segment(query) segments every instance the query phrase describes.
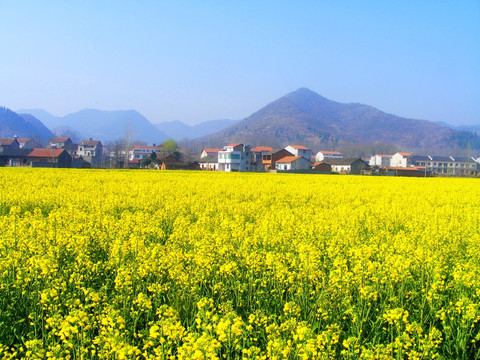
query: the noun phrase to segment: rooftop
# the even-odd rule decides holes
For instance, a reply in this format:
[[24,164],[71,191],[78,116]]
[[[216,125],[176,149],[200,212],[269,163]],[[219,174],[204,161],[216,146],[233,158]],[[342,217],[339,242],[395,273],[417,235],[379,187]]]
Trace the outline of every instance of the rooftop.
[[63,152],[67,150],[62,149],[51,149],[35,148],[30,152],[28,156],[31,157],[57,157]]

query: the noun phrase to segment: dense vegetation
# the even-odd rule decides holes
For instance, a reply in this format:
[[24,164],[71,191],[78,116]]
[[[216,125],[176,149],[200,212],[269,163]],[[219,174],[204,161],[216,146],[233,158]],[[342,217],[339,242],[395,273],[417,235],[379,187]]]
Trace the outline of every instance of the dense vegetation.
[[97,359],[147,358],[220,359],[246,358],[309,359],[428,359],[471,359],[480,358],[480,187],[476,179],[423,179],[278,174],[206,173],[195,172],[26,169],[0,168],[0,184],[0,358]]

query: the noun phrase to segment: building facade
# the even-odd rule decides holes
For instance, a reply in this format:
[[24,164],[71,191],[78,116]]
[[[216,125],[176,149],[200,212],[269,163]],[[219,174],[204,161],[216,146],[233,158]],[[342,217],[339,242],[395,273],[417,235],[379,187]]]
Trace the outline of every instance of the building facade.
[[250,146],[238,143],[236,144],[231,144],[224,147],[223,150],[218,152],[218,167],[219,171],[224,171],[228,172],[235,171],[251,171],[251,157]]

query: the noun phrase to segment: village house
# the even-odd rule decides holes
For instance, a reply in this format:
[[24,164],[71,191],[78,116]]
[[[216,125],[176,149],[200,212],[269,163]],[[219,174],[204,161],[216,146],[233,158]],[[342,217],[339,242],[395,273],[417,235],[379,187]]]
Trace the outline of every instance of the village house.
[[320,162],[324,160],[325,159],[342,159],[343,157],[342,153],[337,151],[320,151],[316,154],[315,158],[316,162]]
[[251,166],[253,171],[265,171],[263,163],[263,155],[266,154],[270,153],[273,149],[272,147],[260,146],[256,146],[251,148]]
[[276,168],[275,164],[278,160],[283,158],[287,156],[295,156],[287,150],[285,149],[280,149],[262,154],[262,164],[264,168],[264,171],[272,170]]
[[218,152],[221,151],[222,151],[222,149],[210,148],[204,148],[201,153],[200,158],[203,158],[209,156],[209,155],[214,156],[218,156]]
[[151,156],[152,153],[155,153],[157,157],[161,155],[163,146],[162,145],[156,146],[156,144],[153,144],[153,146],[134,145],[132,149],[130,150],[129,151],[129,158],[128,156],[129,161],[139,160],[140,161],[145,158]]
[[235,171],[251,171],[250,152],[250,146],[239,143],[231,144],[224,147],[223,150],[218,152],[218,165],[219,171],[224,171],[228,172]]
[[357,175],[362,174],[364,171],[369,169],[369,165],[364,161],[359,158],[348,158],[346,159],[325,159],[324,162],[332,166],[332,172],[337,172],[342,174],[346,174]]
[[64,149],[51,149],[35,148],[29,153],[27,157],[29,161],[30,167],[45,167],[66,168],[70,168],[72,163],[72,159],[69,153]]
[[391,155],[378,154],[371,157],[369,163],[370,166],[389,167],[390,167],[390,163],[391,161],[392,155]]
[[0,152],[7,150],[11,150],[20,148],[17,138],[0,138]]
[[311,163],[311,162],[302,156],[286,156],[276,161],[275,165],[275,169],[278,170],[282,171],[286,171],[305,170],[310,169]]
[[76,155],[82,156],[83,159],[90,163],[92,167],[101,167],[103,158],[103,147],[101,142],[97,140],[93,140],[91,138],[88,140],[82,140],[80,144],[78,144],[77,149]]
[[17,138],[17,140],[19,144],[19,148],[24,149],[31,149],[38,148],[42,147],[42,144],[31,138]]
[[390,160],[390,167],[402,167],[404,168],[409,167],[413,165],[413,158],[411,153],[402,152],[398,152],[392,156]]
[[73,141],[68,137],[53,137],[49,142],[49,143],[46,148],[55,149],[66,149],[67,151],[71,156],[76,155],[77,149],[77,145],[73,143]]
[[8,149],[8,148],[0,152],[0,166],[7,166],[14,167],[23,166],[27,166],[28,162],[28,155],[33,149],[24,149],[18,148]]
[[295,156],[301,156],[310,161],[312,153],[312,150],[304,146],[300,145],[289,145],[285,147],[285,149]]
[[323,161],[318,161],[320,162],[315,162],[315,163],[311,165],[311,167],[314,173],[321,174],[331,174],[332,170],[332,166],[329,164]]
[[201,157],[197,162],[198,162],[201,170],[217,171],[218,169],[218,154],[213,154],[215,155],[210,155]]

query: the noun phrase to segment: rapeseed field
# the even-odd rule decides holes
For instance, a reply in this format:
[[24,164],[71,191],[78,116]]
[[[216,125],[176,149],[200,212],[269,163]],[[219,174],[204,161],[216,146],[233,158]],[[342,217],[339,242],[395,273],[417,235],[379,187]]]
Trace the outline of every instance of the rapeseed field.
[[450,359],[480,359],[480,182],[476,179],[414,178],[195,172],[0,168],[0,359]]

